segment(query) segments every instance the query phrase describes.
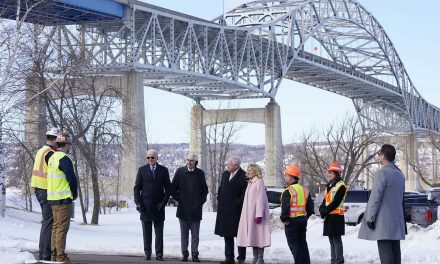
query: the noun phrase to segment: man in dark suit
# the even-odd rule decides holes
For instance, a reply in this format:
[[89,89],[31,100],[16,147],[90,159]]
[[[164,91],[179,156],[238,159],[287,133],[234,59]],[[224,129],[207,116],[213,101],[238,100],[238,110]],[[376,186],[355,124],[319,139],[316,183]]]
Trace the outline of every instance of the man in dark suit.
[[196,167],[198,160],[197,154],[189,154],[186,159],[186,166],[178,168],[173,179],[173,197],[178,203],[176,215],[179,219],[181,236],[181,243],[182,261],[188,261],[189,255],[188,249],[189,239],[189,231],[191,231],[191,252],[192,262],[200,262],[199,257],[198,244],[199,246],[199,237],[200,223],[202,219],[202,208],[207,199],[208,189],[205,177],[205,173],[200,169]]
[[165,206],[169,199],[171,191],[171,185],[169,177],[169,173],[167,168],[157,163],[158,157],[157,151],[153,150],[147,150],[147,164],[139,168],[136,179],[134,189],[134,199],[136,204],[136,208],[140,213],[140,219],[142,223],[144,247],[144,251],[146,256],[146,260],[151,260],[151,255],[152,251],[151,247],[152,241],[152,225],[154,222],[155,238],[156,260],[163,261],[163,232],[165,216]]
[[[225,243],[225,260],[220,263],[225,264],[234,264],[234,239],[237,235],[238,228],[245,192],[247,187],[246,172],[240,168],[240,160],[236,157],[230,157],[226,163],[227,171],[223,172],[221,184],[218,191],[217,201],[218,201],[217,215],[215,229],[215,234],[224,237]],[[244,263],[246,256],[246,247],[238,247],[239,256],[237,258],[237,263]]]

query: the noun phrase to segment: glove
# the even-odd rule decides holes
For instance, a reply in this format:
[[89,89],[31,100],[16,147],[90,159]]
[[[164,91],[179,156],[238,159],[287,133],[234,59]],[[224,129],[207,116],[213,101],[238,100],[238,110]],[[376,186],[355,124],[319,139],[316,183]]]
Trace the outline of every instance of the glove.
[[375,228],[375,222],[373,221],[367,221],[367,225],[370,229],[374,230]]
[[159,211],[165,208],[166,204],[166,202],[165,201],[161,201],[157,206],[157,210],[159,210]]
[[255,223],[258,224],[260,224],[262,221],[262,217],[256,217],[255,219]]
[[328,214],[327,210],[325,206],[320,206],[319,210],[320,216],[323,220],[327,215]]
[[143,208],[140,204],[136,204],[136,210],[141,213],[142,211],[143,213]]

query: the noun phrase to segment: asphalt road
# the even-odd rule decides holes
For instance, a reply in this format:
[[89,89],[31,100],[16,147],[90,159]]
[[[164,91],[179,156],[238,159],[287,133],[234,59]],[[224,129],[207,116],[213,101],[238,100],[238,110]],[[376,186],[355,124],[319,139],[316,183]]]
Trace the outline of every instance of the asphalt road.
[[[72,264],[137,264],[141,263],[146,264],[185,264],[183,263],[191,264],[195,264],[195,262],[183,262],[178,259],[166,258],[165,261],[160,261],[152,260],[148,261],[142,256],[130,256],[108,255],[80,254],[76,253],[69,253],[68,255],[71,260]],[[201,264],[211,264],[218,263],[222,260],[205,260],[201,257]],[[293,263],[293,258],[290,262],[286,263],[278,263],[264,262],[270,264],[289,264]],[[312,264],[323,264],[329,262],[319,262],[313,261]],[[37,253],[33,253],[36,258],[38,255]],[[250,259],[245,262],[250,264]]]
[[[104,255],[82,254],[75,254],[69,253],[68,255],[71,260],[72,264],[136,264],[140,263],[149,264],[181,264],[185,263],[179,260],[181,259],[165,259],[165,261],[156,261],[153,256],[153,259],[149,261],[145,260],[145,257],[141,256],[130,256],[108,255]],[[206,261],[201,258],[201,264],[208,264],[219,263],[219,261]],[[37,253],[34,253],[34,256],[37,257]],[[188,264],[195,263],[189,261]]]

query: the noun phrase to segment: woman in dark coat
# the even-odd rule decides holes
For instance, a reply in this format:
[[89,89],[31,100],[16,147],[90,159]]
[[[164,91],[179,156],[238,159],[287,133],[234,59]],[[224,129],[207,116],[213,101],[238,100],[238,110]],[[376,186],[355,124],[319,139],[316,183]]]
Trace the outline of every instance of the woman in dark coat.
[[347,192],[347,188],[341,178],[342,169],[340,164],[336,162],[332,162],[327,170],[329,181],[325,192],[325,196],[319,209],[321,217],[324,219],[323,235],[328,236],[331,248],[331,263],[338,264],[344,263],[343,250],[343,246],[341,236],[346,234],[345,233],[344,200]]

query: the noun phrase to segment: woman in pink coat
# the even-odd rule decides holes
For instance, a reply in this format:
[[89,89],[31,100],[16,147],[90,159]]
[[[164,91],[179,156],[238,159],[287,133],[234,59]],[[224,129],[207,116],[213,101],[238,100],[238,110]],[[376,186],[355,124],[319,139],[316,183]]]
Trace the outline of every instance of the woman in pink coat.
[[270,218],[268,201],[261,171],[258,165],[254,164],[250,164],[247,169],[247,176],[249,179],[244,199],[239,225],[237,237],[237,245],[243,247],[253,247],[253,253],[254,257],[252,263],[255,264],[263,264],[264,248],[271,246]]

